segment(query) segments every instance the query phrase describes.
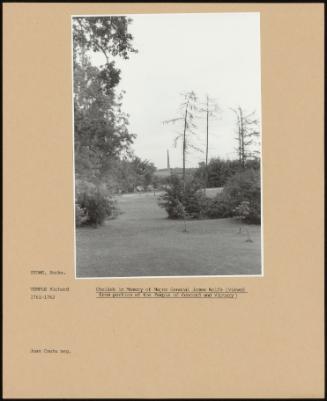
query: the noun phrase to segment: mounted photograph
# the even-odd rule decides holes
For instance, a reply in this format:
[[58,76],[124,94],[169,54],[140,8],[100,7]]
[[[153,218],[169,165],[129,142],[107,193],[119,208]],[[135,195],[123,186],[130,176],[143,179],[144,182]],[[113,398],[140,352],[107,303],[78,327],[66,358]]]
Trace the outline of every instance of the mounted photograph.
[[260,12],[234,13],[221,13],[98,15],[71,16],[74,164],[75,278],[105,278],[263,276],[261,118]]

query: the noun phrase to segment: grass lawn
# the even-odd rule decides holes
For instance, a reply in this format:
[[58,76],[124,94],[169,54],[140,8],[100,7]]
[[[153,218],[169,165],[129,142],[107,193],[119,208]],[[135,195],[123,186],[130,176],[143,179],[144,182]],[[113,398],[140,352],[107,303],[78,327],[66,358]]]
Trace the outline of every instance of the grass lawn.
[[[187,222],[188,233],[183,232],[184,225],[183,221],[176,221],[167,219],[165,210],[159,207],[153,193],[127,194],[118,198],[119,206],[122,212],[116,220],[108,220],[104,226],[96,229],[87,227],[76,229],[77,253],[77,277],[120,277],[143,276],[218,275],[248,275],[261,274],[260,226],[254,225],[243,225],[243,234],[238,233],[240,224],[232,219],[196,220]],[[247,237],[244,227],[247,227],[253,242],[246,242]]]

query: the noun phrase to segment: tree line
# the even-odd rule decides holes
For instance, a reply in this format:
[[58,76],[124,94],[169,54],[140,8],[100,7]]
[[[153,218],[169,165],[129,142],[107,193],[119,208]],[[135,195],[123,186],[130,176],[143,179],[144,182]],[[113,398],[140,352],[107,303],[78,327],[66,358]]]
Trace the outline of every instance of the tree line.
[[[178,115],[173,118],[162,122],[165,124],[176,124],[181,123],[180,130],[174,141],[174,146],[177,146],[178,141],[182,142],[183,181],[185,181],[186,161],[188,153],[193,150],[205,153],[205,161],[199,165],[202,172],[204,189],[208,187],[209,183],[209,163],[210,135],[210,124],[212,118],[217,118],[217,114],[222,112],[220,108],[215,100],[207,95],[202,103],[194,91],[190,91],[181,94],[182,100],[178,108]],[[259,121],[255,115],[255,111],[248,113],[243,107],[239,106],[236,108],[231,108],[236,118],[235,129],[236,127],[236,135],[235,139],[237,143],[236,151],[238,162],[238,166],[243,169],[253,160],[257,162],[260,158],[259,144],[258,140],[260,136],[259,127]],[[197,120],[200,118],[201,114],[205,114],[205,151],[195,144],[195,140],[199,135],[197,128]],[[214,135],[220,135],[216,131]],[[230,161],[226,163],[229,165]]]
[[[234,112],[236,119],[236,145],[237,160],[223,160],[219,158],[214,158],[209,161],[208,157],[210,145],[210,119],[215,116],[219,110],[217,103],[207,95],[205,101],[201,103],[193,90],[182,94],[183,99],[179,107],[179,115],[172,119],[166,121],[163,123],[181,123],[181,129],[175,140],[175,147],[180,139],[182,143],[183,177],[173,176],[169,177],[167,186],[164,193],[159,200],[159,205],[165,208],[169,218],[184,218],[184,231],[186,231],[186,219],[191,218],[216,218],[237,217],[245,221],[253,223],[261,223],[261,191],[260,168],[260,152],[258,148],[259,128],[259,121],[255,116],[255,112],[248,113],[240,106],[235,109],[230,109]],[[199,168],[191,176],[186,174],[186,156],[191,149],[202,151],[193,142],[197,135],[196,117],[201,113],[205,113],[206,126],[205,133],[205,161],[199,164]],[[206,195],[206,190],[211,187],[223,187],[223,191],[217,193],[213,200]]]
[[[138,186],[145,187],[151,184],[153,173],[156,169],[153,163],[147,160],[143,160],[134,154],[131,147],[136,137],[135,133],[130,132],[129,125],[129,115],[122,110],[124,92],[118,92],[117,87],[121,79],[121,72],[116,63],[116,58],[129,59],[130,55],[137,52],[133,45],[133,38],[128,29],[133,20],[123,16],[113,16],[111,17],[74,17],[72,22],[73,36],[74,137],[75,187],[75,213],[77,225],[86,224],[99,225],[106,217],[114,216],[115,206],[111,194],[122,192],[133,192]],[[93,60],[93,54],[102,54],[104,61],[103,65],[96,65]]]

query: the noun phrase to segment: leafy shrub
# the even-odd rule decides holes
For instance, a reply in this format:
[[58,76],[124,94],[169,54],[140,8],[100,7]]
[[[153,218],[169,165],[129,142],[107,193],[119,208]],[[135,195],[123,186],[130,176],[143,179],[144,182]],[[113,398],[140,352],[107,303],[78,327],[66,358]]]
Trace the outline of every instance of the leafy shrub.
[[260,223],[261,219],[261,195],[260,174],[259,170],[248,169],[244,171],[237,173],[227,181],[223,191],[223,196],[230,206],[234,216],[240,217],[245,221],[251,223]]
[[79,209],[76,215],[76,224],[97,226],[103,224],[106,218],[111,217],[115,217],[116,213],[116,206],[105,185],[96,185],[87,181],[79,181],[76,182],[76,203]]
[[226,218],[231,217],[233,216],[233,212],[230,204],[228,200],[221,194],[217,194],[217,196],[213,199],[206,198],[206,206],[203,212],[203,215],[210,218]]
[[78,204],[75,204],[75,219],[76,227],[79,227],[83,225],[87,220],[87,214],[85,210],[81,208]]
[[246,222],[259,224],[261,219],[261,200],[260,173],[258,169],[247,169],[247,170],[237,173],[228,179],[226,184],[222,193],[218,193],[215,198],[211,199],[204,196],[202,191],[199,191],[199,183],[195,180],[190,180],[186,182],[184,194],[183,181],[177,176],[171,176],[168,184],[165,188],[165,192],[160,198],[159,205],[166,209],[169,218],[174,219],[187,217],[192,218],[223,218],[236,217],[240,218]]
[[169,184],[164,189],[164,193],[159,199],[159,205],[166,209],[169,219],[175,219],[187,217],[190,218],[198,218],[201,213],[201,194],[197,193],[199,188],[197,184],[190,180],[186,182],[184,192],[184,186],[182,180],[177,176],[170,176]]
[[249,216],[251,213],[250,201],[242,201],[241,204],[234,209],[234,214],[241,219],[246,220]]

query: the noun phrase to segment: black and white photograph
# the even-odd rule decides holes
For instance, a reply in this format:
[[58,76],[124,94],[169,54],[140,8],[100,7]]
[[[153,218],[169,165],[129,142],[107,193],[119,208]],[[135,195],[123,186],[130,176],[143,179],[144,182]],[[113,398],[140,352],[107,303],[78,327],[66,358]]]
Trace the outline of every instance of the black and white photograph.
[[75,278],[116,278],[238,276],[263,276],[262,199],[262,157],[260,13],[252,12],[228,13],[144,14],[114,15],[77,15],[72,17],[72,48],[75,232]]

